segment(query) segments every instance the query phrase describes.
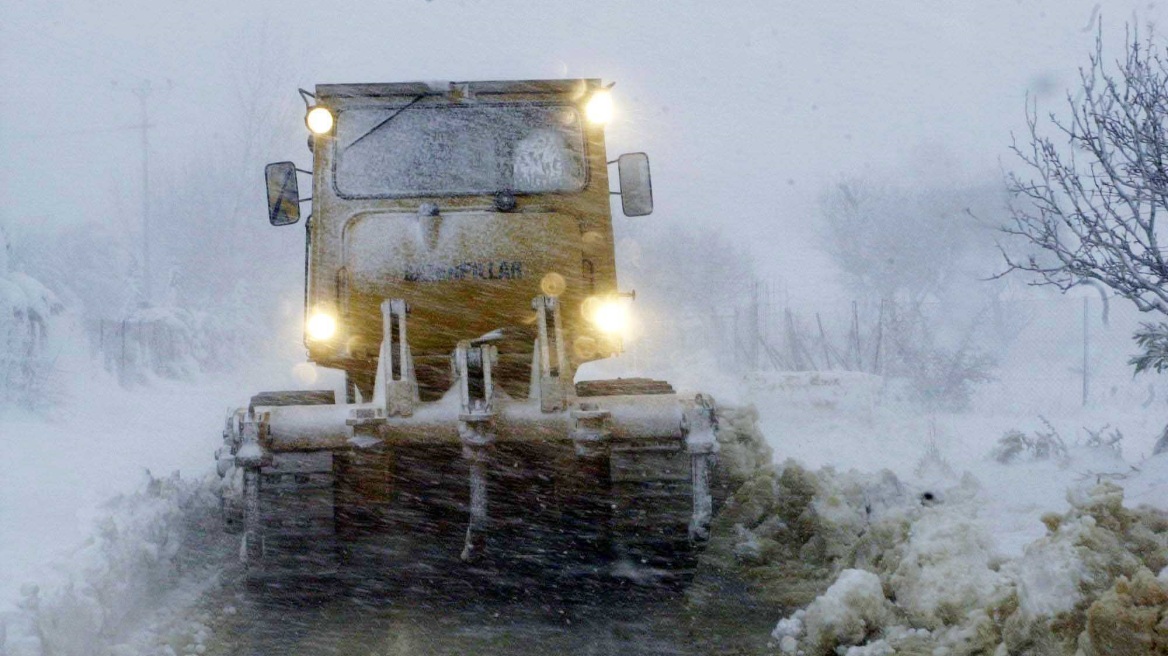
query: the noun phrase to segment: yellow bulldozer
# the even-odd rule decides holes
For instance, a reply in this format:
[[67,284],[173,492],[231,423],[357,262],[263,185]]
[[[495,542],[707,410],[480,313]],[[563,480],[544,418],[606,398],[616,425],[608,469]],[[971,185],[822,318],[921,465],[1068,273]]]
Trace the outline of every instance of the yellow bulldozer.
[[[648,157],[638,152],[607,160],[604,127],[613,112],[611,86],[591,79],[569,80],[319,85],[304,97],[312,171],[282,161],[265,167],[270,223],[279,227],[299,222],[302,202],[312,201],[306,228],[305,344],[310,362],[345,372],[345,399],[330,391],[264,391],[228,417],[217,459],[226,529],[242,534],[241,554],[250,577],[334,574],[348,564],[379,559],[408,564],[448,555],[453,562],[539,563],[541,567],[646,567],[665,572],[685,571],[708,534],[712,511],[711,484],[717,449],[715,408],[708,396],[679,397],[668,383],[642,378],[574,381],[581,364],[618,354],[631,297],[618,289],[610,200],[616,194],[626,216],[647,216],[653,208]],[[297,174],[312,175],[312,198],[300,198]],[[610,192],[611,166],[616,166],[619,188]]]

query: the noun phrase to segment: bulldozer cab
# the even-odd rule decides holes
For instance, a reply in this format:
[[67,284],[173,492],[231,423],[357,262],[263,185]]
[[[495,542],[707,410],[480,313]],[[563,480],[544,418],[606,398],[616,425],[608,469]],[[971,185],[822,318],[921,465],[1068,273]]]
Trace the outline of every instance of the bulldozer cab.
[[[527,396],[537,334],[533,297],[556,298],[570,379],[578,365],[620,352],[621,317],[628,301],[618,293],[609,195],[619,193],[625,214],[638,217],[653,211],[647,156],[638,152],[618,159],[619,191],[611,192],[603,126],[612,114],[610,89],[594,80],[317,85],[306,118],[312,154],[311,213],[307,226],[305,342],[311,362],[347,372],[350,396],[368,397],[373,387],[383,329],[382,301],[404,299],[408,314],[413,364],[422,400],[438,398],[452,386],[450,355],[461,340],[494,340],[498,355],[495,374],[502,389],[515,398]],[[284,161],[267,167],[270,223],[287,226],[301,218],[296,166]]]

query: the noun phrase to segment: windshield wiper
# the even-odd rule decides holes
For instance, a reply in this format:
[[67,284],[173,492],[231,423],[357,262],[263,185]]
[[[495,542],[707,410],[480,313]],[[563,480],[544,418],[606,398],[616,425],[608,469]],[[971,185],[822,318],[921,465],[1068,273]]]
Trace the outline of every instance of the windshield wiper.
[[398,109],[386,118],[364,133],[356,139],[349,143],[345,148],[346,150],[354,146],[359,142],[387,124],[404,111],[425,97],[428,94],[422,94],[415,97],[405,105]]

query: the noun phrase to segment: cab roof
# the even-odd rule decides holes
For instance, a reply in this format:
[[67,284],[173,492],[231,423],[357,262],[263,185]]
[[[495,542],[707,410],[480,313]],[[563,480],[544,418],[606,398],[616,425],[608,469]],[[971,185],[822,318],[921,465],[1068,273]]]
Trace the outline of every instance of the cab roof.
[[447,81],[380,83],[322,84],[316,86],[315,95],[318,99],[329,98],[348,98],[440,96],[463,94],[470,95],[545,94],[581,96],[589,90],[601,86],[601,79],[587,79],[524,80],[514,81],[481,81],[459,82]]

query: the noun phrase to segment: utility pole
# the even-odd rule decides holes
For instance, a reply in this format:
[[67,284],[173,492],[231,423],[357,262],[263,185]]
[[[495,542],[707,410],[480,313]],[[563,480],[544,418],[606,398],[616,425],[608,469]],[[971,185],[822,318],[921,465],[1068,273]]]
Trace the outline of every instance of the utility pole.
[[747,322],[748,338],[747,351],[749,362],[748,366],[750,372],[759,371],[759,349],[761,337],[760,328],[760,314],[759,310],[760,296],[760,282],[752,279],[751,286],[751,297]]
[[1089,400],[1090,352],[1090,338],[1088,318],[1089,310],[1089,299],[1083,296],[1083,306],[1082,313],[1083,325],[1082,384],[1082,405],[1087,407]]
[[141,112],[141,123],[137,127],[141,130],[142,164],[142,250],[143,272],[143,292],[145,302],[148,306],[152,305],[152,295],[151,291],[152,283],[150,214],[149,207],[149,144],[148,131],[151,126],[148,119],[148,101],[151,91],[151,86],[149,80],[143,80],[141,84],[131,90],[134,95],[138,98]]

